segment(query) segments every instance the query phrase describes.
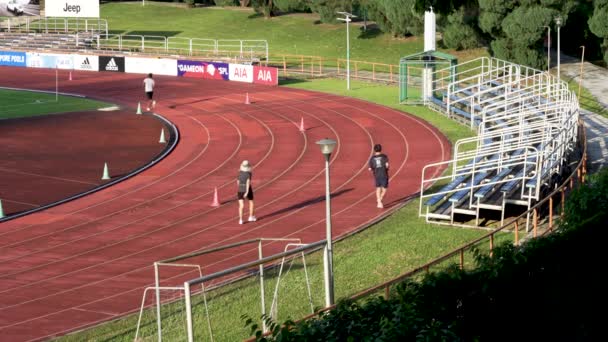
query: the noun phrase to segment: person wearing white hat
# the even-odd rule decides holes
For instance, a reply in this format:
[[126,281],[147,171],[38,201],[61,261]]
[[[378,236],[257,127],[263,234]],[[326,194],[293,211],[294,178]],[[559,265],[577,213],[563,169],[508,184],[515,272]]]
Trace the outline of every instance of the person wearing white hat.
[[252,177],[251,166],[248,160],[244,160],[241,164],[237,180],[237,184],[238,188],[237,193],[237,197],[239,204],[239,224],[243,224],[244,199],[247,198],[249,203],[249,215],[248,222],[255,222],[257,219],[254,214],[254,198],[252,186],[251,181]]

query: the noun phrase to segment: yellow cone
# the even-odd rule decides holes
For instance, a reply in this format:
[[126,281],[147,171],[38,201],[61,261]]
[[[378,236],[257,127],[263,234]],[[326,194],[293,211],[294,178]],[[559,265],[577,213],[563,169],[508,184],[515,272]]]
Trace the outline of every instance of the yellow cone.
[[109,174],[108,167],[107,163],[104,163],[104,168],[103,173],[102,180],[109,180],[110,178]]
[[1,199],[0,201],[0,218],[3,218],[4,216],[4,214]]
[[160,140],[159,138],[159,143],[166,143],[164,128],[162,130],[161,128]]
[[141,107],[141,103],[139,101],[138,104],[136,114],[141,115],[142,113]]

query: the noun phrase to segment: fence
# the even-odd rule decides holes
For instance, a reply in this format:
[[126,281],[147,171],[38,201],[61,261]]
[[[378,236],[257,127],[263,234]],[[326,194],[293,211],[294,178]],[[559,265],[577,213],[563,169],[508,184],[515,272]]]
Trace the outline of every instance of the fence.
[[9,32],[54,33],[69,33],[84,32],[108,34],[108,25],[107,20],[98,18],[68,18],[28,16],[20,17],[4,17],[0,18],[0,30],[3,29]]

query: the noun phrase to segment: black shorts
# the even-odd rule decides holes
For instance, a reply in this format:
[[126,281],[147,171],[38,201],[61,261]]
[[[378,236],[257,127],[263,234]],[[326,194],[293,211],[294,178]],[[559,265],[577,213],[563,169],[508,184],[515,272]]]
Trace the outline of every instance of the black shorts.
[[[249,200],[253,200],[254,198],[253,190],[250,188],[247,194],[247,196],[246,198]],[[245,199],[245,193],[243,192],[237,192],[237,199],[239,200],[243,200]]]
[[147,99],[151,100],[153,97],[153,92],[146,92]]
[[388,188],[388,177],[375,177],[375,186],[377,187]]

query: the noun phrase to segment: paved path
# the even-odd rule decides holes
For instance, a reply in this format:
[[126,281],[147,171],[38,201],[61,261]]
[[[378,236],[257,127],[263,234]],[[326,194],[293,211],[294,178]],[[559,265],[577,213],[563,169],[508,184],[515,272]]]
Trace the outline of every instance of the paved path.
[[[582,109],[582,117],[586,124],[588,140],[588,168],[589,172],[594,172],[608,165],[608,118]],[[600,67],[585,61],[583,68],[584,72],[582,85],[606,108],[608,108],[608,69]],[[562,54],[560,66],[562,77],[566,77],[571,78],[578,82],[580,74],[580,60]]]

